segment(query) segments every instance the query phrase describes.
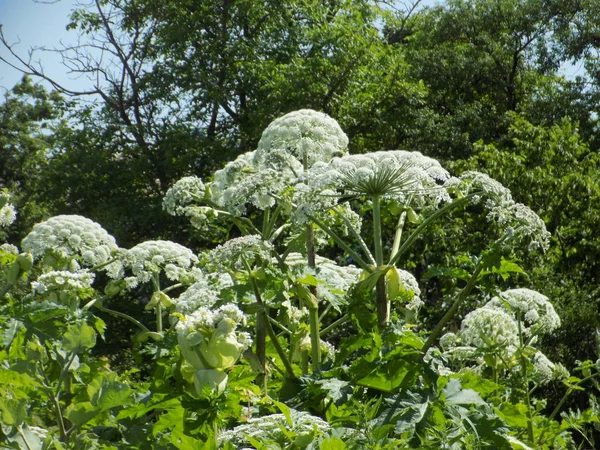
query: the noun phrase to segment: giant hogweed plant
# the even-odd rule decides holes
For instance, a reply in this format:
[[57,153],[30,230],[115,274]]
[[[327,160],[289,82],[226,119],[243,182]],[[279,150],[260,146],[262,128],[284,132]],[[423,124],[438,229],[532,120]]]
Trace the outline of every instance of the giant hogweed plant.
[[[493,274],[509,275],[523,271],[512,260],[524,252],[544,251],[549,238],[542,221],[526,206],[514,202],[508,190],[482,173],[468,172],[454,178],[437,161],[414,151],[384,151],[348,156],[346,136],[332,117],[303,109],[275,120],[264,132],[256,150],[240,156],[205,181],[191,175],[175,183],[164,197],[164,207],[170,214],[187,216],[199,233],[211,226],[230,225],[231,240],[198,254],[180,244],[163,240],[147,241],[125,250],[98,224],[80,216],[57,216],[35,226],[18,248],[5,243],[0,250],[3,271],[0,367],[0,410],[3,445],[10,448],[254,448],[258,449],[511,448],[575,448],[570,429],[580,432],[587,423],[598,423],[595,403],[585,412],[559,413],[569,393],[597,380],[596,365],[582,362],[580,379],[550,361],[536,346],[539,337],[552,332],[561,324],[548,298],[526,288],[493,291],[493,299],[466,315],[458,329],[448,330],[465,300],[489,295],[479,287]],[[427,331],[418,315],[424,301],[418,281],[407,269],[409,249],[432,228],[455,214],[484,214],[490,223],[489,244],[474,259],[473,269],[438,325]],[[119,318],[135,326],[133,350],[151,360],[153,371],[143,376],[134,368],[118,374],[101,355],[93,354],[98,339]],[[546,417],[539,388],[560,379],[567,387],[563,401]],[[114,304],[142,293],[148,297],[144,307],[153,317],[128,315]],[[0,214],[0,226],[10,226],[16,214],[6,195]],[[395,223],[392,236],[385,235],[383,221]]]

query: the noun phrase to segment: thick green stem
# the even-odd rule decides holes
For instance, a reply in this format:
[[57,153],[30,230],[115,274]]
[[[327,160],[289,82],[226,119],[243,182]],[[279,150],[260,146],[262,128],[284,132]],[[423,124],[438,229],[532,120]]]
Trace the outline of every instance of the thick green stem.
[[376,195],[372,197],[373,209],[373,231],[374,247],[375,259],[377,267],[381,267],[383,264],[383,251],[382,240],[381,217],[381,207],[380,200],[379,196]]
[[257,312],[256,321],[256,334],[255,338],[256,348],[256,354],[260,364],[262,373],[259,377],[262,388],[265,395],[267,391],[267,381],[266,358],[266,331],[267,315],[266,311],[263,309]]
[[156,306],[156,325],[157,331],[158,333],[162,333],[163,329],[162,312],[162,306],[159,302]]
[[28,441],[24,433],[23,433],[21,425],[20,424],[17,428],[17,430],[23,441],[24,442],[27,449],[28,450],[33,450]]
[[[318,310],[318,300],[315,305],[312,305],[309,309],[309,321],[311,341],[312,366],[313,372],[319,372],[320,370],[321,353],[320,346],[320,336]],[[316,254],[314,246],[314,231],[312,223],[306,226],[306,243],[308,267],[316,270]],[[309,290],[316,300],[317,297],[317,290],[316,286],[310,286]]]
[[318,311],[317,309],[309,309],[309,323],[310,327],[311,339],[312,367],[313,373],[319,372],[320,370],[321,353],[319,324]]
[[107,308],[102,306],[101,302],[95,301],[93,305],[99,310],[118,317],[122,318],[131,322],[137,326],[141,329],[146,332],[151,332],[148,328],[140,322],[134,318],[124,313]]
[[519,312],[517,315],[517,321],[519,338],[520,354],[520,362],[526,400],[527,414],[527,425],[529,441],[530,445],[534,445],[534,435],[531,404],[529,389],[529,380],[527,372],[527,361],[523,353],[524,347],[521,316]]
[[[390,318],[390,302],[387,296],[386,283],[385,276],[381,276],[377,281],[376,288],[377,313],[378,321],[378,328],[381,333],[388,325]],[[383,266],[383,249],[382,240],[381,217],[381,206],[379,196],[376,195],[372,197],[373,209],[373,234],[375,259],[377,267]]]
[[4,297],[14,286],[14,283],[7,283],[0,291],[0,299]]
[[64,420],[60,403],[60,399],[61,389],[65,376],[66,376],[71,365],[77,356],[76,352],[73,352],[66,363],[62,368],[61,372],[59,376],[56,388],[53,399],[57,417],[57,423],[61,437],[61,440],[66,440],[67,436]]
[[468,281],[466,286],[462,289],[457,298],[451,307],[436,326],[425,343],[422,349],[423,355],[434,344],[441,334],[446,324],[453,318],[462,302],[470,293],[474,287],[483,268],[483,260],[480,259],[472,275]]
[[573,385],[569,387],[561,399],[558,404],[550,415],[549,418],[550,421],[554,420],[554,418],[558,413],[566,401],[569,395],[579,386],[585,382],[596,377],[600,376],[600,372],[593,374],[588,376],[582,379]]
[[396,229],[394,240],[390,256],[390,264],[392,260],[393,261],[399,249],[400,244],[402,236],[403,229],[407,214],[407,212],[403,211],[400,216],[397,224]]

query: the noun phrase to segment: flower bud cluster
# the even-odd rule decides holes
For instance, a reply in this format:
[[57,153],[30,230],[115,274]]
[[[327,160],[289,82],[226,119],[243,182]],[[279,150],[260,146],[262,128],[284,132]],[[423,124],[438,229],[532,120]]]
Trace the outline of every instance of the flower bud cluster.
[[249,334],[235,329],[240,325],[245,325],[245,315],[236,305],[228,304],[216,309],[201,307],[186,316],[178,315],[180,319],[176,326],[178,341],[182,355],[195,370],[213,369],[222,371],[231,367],[239,358],[244,350],[250,347],[252,341]]

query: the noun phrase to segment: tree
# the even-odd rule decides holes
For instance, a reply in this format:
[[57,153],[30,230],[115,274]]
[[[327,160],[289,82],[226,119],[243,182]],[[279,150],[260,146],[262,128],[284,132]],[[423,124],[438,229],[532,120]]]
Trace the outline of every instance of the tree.
[[[215,0],[209,2],[169,1],[96,0],[88,7],[73,11],[69,28],[80,32],[82,45],[62,50],[68,68],[90,78],[92,88],[77,93],[49,79],[60,92],[73,97],[96,96],[97,106],[79,106],[73,114],[71,126],[61,129],[61,144],[52,159],[56,195],[64,191],[64,207],[103,222],[117,237],[137,240],[157,234],[156,223],[161,214],[160,201],[170,183],[186,174],[206,175],[235,155],[254,148],[267,123],[284,112],[302,108],[315,108],[335,115],[349,132],[355,152],[370,148],[392,148],[404,140],[413,126],[424,91],[420,83],[406,79],[407,67],[402,56],[382,40],[377,27],[382,13],[376,2],[340,0],[325,2],[272,1],[262,2]],[[26,72],[48,79],[42,71],[15,55]],[[126,214],[137,223],[120,223],[123,209],[137,214]]]
[[49,93],[43,86],[34,84],[31,77],[26,76],[5,95],[0,107],[0,187],[8,188],[15,198],[19,211],[19,220],[16,224],[16,232],[29,229],[34,221],[39,219],[50,205],[43,197],[42,169],[47,163],[47,159],[55,142],[53,130],[60,119],[67,105],[63,97],[56,92]]

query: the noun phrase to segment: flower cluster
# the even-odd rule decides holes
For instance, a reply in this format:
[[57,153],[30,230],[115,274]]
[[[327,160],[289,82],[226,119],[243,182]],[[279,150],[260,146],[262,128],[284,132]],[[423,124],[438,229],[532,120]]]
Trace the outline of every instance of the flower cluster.
[[523,328],[526,333],[531,336],[535,335],[550,334],[560,326],[560,319],[553,306],[549,301],[547,297],[535,291],[528,289],[522,288],[504,291],[498,296],[491,299],[486,306],[507,311],[520,315],[524,322]]
[[432,199],[436,205],[440,200],[449,200],[450,198],[444,187],[439,184],[449,179],[449,174],[435,159],[429,158],[418,152],[398,151],[381,151],[358,155],[351,155],[334,159],[328,163],[316,163],[302,178],[308,185],[310,191],[319,193],[326,189],[350,195],[378,196],[395,200],[403,204],[413,203],[421,205],[426,204],[426,199]]
[[261,236],[257,235],[250,235],[232,239],[210,251],[208,257],[209,261],[208,265],[213,268],[236,269],[244,269],[243,258],[251,265],[257,260],[270,261],[271,257],[272,245],[262,240]]
[[446,181],[445,186],[448,191],[460,194],[462,197],[471,194],[476,194],[473,198],[473,202],[477,203],[484,199],[490,209],[495,205],[504,202],[508,202],[512,201],[512,196],[509,190],[500,183],[490,177],[486,174],[474,171],[467,171],[458,178],[452,177]]
[[204,184],[200,178],[193,176],[189,176],[181,179],[174,184],[167,192],[163,200],[163,209],[172,215],[180,215],[185,214],[188,207],[195,202],[202,201],[206,191]]
[[306,109],[289,113],[273,121],[264,131],[259,142],[257,150],[258,157],[262,159],[264,153],[270,153],[276,150],[283,150],[289,153],[300,162],[306,161],[308,168],[318,161],[328,162],[335,156],[340,156],[347,153],[348,138],[335,120],[323,113]]
[[220,299],[221,291],[224,289],[233,285],[233,281],[230,274],[217,272],[206,275],[200,271],[196,277],[197,281],[186,289],[177,299],[172,299],[175,304],[175,309],[179,314],[188,315],[202,307],[209,308],[213,307]]
[[489,220],[494,220],[504,231],[503,243],[508,244],[515,248],[528,243],[528,248],[530,251],[538,249],[547,250],[549,244],[550,234],[546,229],[545,224],[541,218],[528,207],[522,204],[511,202],[503,202],[494,207],[487,216]]
[[238,325],[246,323],[244,314],[236,305],[228,304],[214,310],[207,307],[201,307],[186,316],[178,314],[179,320],[176,327],[181,353],[187,362],[196,370],[214,369],[222,371],[232,366],[239,358],[244,350],[248,348],[252,343],[249,333],[237,331]]
[[89,267],[106,265],[103,269],[107,271],[108,275],[113,278],[117,278],[122,275],[122,264],[118,261],[110,262],[118,250],[115,239],[110,235],[97,223],[84,217],[76,215],[60,215],[51,218],[44,222],[36,224],[31,231],[22,241],[22,250],[33,254],[34,258],[46,257],[45,263],[55,268],[66,268],[71,262],[75,261]]
[[7,202],[0,208],[0,227],[7,227],[13,223],[16,219],[16,211],[15,207],[11,204]]
[[489,212],[486,217],[488,221],[494,221],[503,231],[501,242],[505,245],[509,244],[515,248],[527,244],[530,250],[540,249],[547,250],[550,235],[547,231],[544,222],[530,208],[513,200],[510,191],[500,183],[485,174],[473,171],[463,173],[460,178],[450,178],[445,185],[446,189],[450,192],[458,193],[463,196],[473,194],[473,202],[478,203],[485,200],[484,205]]
[[146,283],[164,271],[167,278],[172,281],[185,282],[190,281],[194,276],[194,272],[192,266],[198,262],[197,256],[189,249],[179,244],[170,241],[158,240],[153,241],[147,241],[137,245],[127,252],[127,264],[132,270],[134,277],[127,277],[126,281],[129,287],[135,287],[139,283]]
[[33,290],[40,294],[45,294],[51,291],[58,290],[65,290],[76,291],[90,288],[94,280],[95,274],[85,271],[74,272],[66,271],[51,271],[41,275],[37,280],[31,283]]
[[[521,371],[521,358],[515,358],[517,350],[522,343],[522,338],[529,337],[529,345],[534,344],[536,336],[550,333],[560,327],[560,320],[553,307],[546,297],[539,293],[528,289],[512,289],[501,293],[483,306],[468,314],[463,321],[458,334],[448,333],[440,339],[440,345],[451,359],[463,361],[473,360],[481,364],[491,361],[484,358],[485,353],[498,356],[506,371]],[[563,365],[552,363],[544,354],[538,351],[528,363],[534,381],[539,384],[569,376]]]
[[286,442],[286,436],[293,432],[294,439],[304,435],[310,436],[321,435],[331,428],[328,423],[322,419],[305,412],[292,409],[290,411],[291,421],[291,425],[283,414],[274,414],[260,417],[250,418],[246,423],[239,425],[233,429],[224,431],[218,436],[218,441],[220,445],[230,441],[237,448],[241,448],[245,445],[250,445],[246,437],[249,436],[263,442],[276,442],[282,444]]
[[0,245],[0,251],[1,251],[14,255],[18,255],[19,253],[19,248],[11,244],[5,243]]
[[273,195],[279,194],[288,186],[290,174],[270,168],[258,165],[255,160],[255,152],[249,152],[241,155],[235,160],[229,163],[222,169],[216,172],[211,187],[211,200],[220,207],[232,214],[238,216],[244,213],[248,203],[259,209],[264,209],[272,206],[276,203]]

